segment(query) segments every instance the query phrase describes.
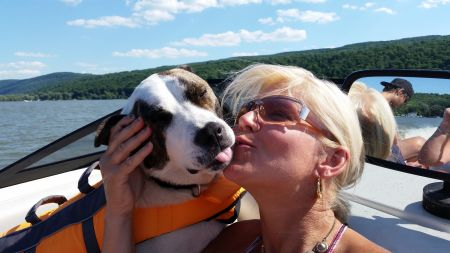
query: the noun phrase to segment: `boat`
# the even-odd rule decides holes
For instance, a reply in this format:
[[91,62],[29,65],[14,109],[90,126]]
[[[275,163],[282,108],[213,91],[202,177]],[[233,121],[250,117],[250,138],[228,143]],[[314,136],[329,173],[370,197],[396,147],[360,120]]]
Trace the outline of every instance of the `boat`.
[[[353,187],[342,192],[343,197],[351,203],[351,214],[348,225],[369,239],[393,252],[450,252],[450,174],[435,170],[427,170],[367,156],[363,176],[359,183]],[[103,151],[89,149],[82,155],[54,160],[46,163],[40,162],[83,138],[91,139],[93,144],[95,129],[103,119],[119,112],[115,111],[59,139],[6,167],[0,171],[0,221],[0,231],[6,230],[22,222],[29,208],[38,200],[45,196],[58,194],[70,197],[78,193],[77,184],[78,179],[87,166],[99,159]],[[347,92],[353,83],[364,78],[382,78],[403,77],[442,80],[449,84],[450,71],[408,70],[369,70],[354,72],[344,79],[335,81],[340,84],[342,89]],[[240,220],[258,218],[258,207],[250,195],[242,199]],[[89,180],[93,184],[101,180],[101,174],[95,170]],[[43,207],[42,211],[47,210],[54,207]]]

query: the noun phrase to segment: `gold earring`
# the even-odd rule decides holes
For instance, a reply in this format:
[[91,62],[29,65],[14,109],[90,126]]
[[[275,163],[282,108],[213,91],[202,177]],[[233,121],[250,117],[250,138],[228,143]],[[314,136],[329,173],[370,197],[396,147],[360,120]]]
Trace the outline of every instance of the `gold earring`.
[[317,189],[316,194],[317,192],[317,197],[321,199],[322,197],[322,188],[321,179],[322,178],[318,177],[317,182]]

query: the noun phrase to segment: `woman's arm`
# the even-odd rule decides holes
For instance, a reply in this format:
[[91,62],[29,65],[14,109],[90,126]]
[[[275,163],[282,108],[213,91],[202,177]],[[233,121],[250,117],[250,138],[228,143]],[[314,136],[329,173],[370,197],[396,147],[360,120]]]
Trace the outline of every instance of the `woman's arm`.
[[[134,252],[135,245],[133,239],[133,211],[135,203],[139,199],[139,195],[142,191],[143,183],[143,177],[134,175],[141,173],[137,168],[147,155],[151,153],[152,147],[151,143],[144,146],[137,152],[130,157],[130,153],[141,145],[150,136],[151,132],[145,125],[141,118],[124,117],[112,128],[108,148],[100,159],[100,168],[106,197],[105,218],[105,225],[102,252],[119,252],[123,253],[130,252]],[[129,182],[131,177],[133,177],[133,183]]]
[[130,253],[135,252],[135,247],[133,237],[133,227],[132,225],[133,219],[132,215],[128,217],[126,216],[116,216],[107,212],[105,214],[105,223],[103,239],[103,243],[102,252],[110,253],[115,252],[120,253]]
[[419,162],[426,165],[431,166],[438,166],[450,162],[450,144],[449,140],[450,130],[450,108],[447,108],[444,113],[443,119],[441,123],[434,133],[426,142],[422,148],[419,155]]

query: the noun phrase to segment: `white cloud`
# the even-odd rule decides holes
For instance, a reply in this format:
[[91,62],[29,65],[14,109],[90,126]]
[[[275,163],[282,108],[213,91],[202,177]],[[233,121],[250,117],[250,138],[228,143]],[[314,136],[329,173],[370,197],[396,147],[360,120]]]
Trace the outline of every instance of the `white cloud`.
[[[260,4],[264,2],[274,5],[281,4],[287,4],[295,2],[300,2],[316,4],[326,2],[326,0],[191,0],[187,1],[177,0],[125,0],[125,5],[131,7],[131,13],[129,17],[119,16],[105,16],[97,18],[87,19],[82,18],[68,21],[67,24],[74,26],[80,26],[88,28],[120,26],[129,27],[135,27],[143,25],[156,25],[163,22],[174,20],[178,14],[185,13],[198,13],[210,8],[221,8],[244,5],[255,4]],[[325,19],[329,17],[309,17],[309,19]],[[307,15],[317,15],[320,13],[316,13],[304,14]],[[64,0],[67,1],[82,1],[80,0]],[[308,22],[315,22],[313,21],[305,21]]]
[[28,52],[18,51],[13,54],[19,57],[25,57],[42,58],[46,58],[55,57],[52,55],[46,54],[38,52]]
[[81,3],[83,1],[81,0],[59,0],[62,2],[66,4],[71,6],[75,6]]
[[[342,8],[345,9],[355,10],[362,11],[371,11],[385,13],[391,15],[397,14],[396,13],[396,12],[390,8],[386,7],[380,7],[376,8],[377,4],[373,2],[367,2],[362,5],[359,6],[357,5],[346,4],[342,5]],[[446,0],[446,1],[450,1],[450,0]]]
[[148,11],[157,11],[167,13],[173,16],[180,13],[190,13],[201,12],[209,8],[217,8],[222,7],[242,5],[253,4],[258,4],[262,2],[262,0],[193,0],[189,1],[169,0],[140,0],[135,3],[133,7],[134,13],[133,15],[143,16]]
[[47,66],[43,63],[38,61],[33,61],[29,62],[25,61],[19,61],[17,62],[13,62],[4,64],[0,64],[0,67],[4,67],[8,68],[17,69],[29,68],[40,69],[45,67]]
[[41,70],[47,66],[43,63],[38,61],[17,61],[19,62],[2,63],[4,64],[0,63],[0,78],[4,79],[8,78],[9,79],[14,79],[27,78],[35,76],[41,75]]
[[269,1],[271,5],[276,5],[285,4],[289,4],[293,1],[291,0],[273,0]]
[[364,4],[363,7],[360,8],[367,9],[371,8],[375,6],[375,3],[371,2],[368,2]]
[[246,56],[255,56],[259,55],[258,53],[254,52],[236,52],[231,55],[235,57]]
[[273,5],[285,4],[289,4],[293,2],[300,2],[316,4],[317,3],[324,3],[327,1],[325,0],[293,0],[269,0],[268,2]]
[[133,16],[138,19],[143,20],[144,23],[151,25],[155,25],[162,21],[169,21],[175,19],[175,16],[173,15],[169,12],[161,10],[147,10],[145,11],[133,14]]
[[20,79],[29,78],[41,75],[42,74],[41,71],[37,70],[26,69],[16,70],[1,70],[0,68],[0,78],[3,79]]
[[127,52],[113,52],[113,56],[124,57],[129,57],[140,58],[144,57],[149,58],[171,58],[192,57],[203,57],[209,55],[205,52],[202,52],[194,50],[183,49],[183,48],[179,49],[170,47],[164,47],[159,49],[133,49]]
[[419,7],[422,8],[428,9],[438,7],[440,5],[445,5],[450,3],[450,0],[425,0],[420,3]]
[[321,12],[306,10],[308,11],[301,11],[297,9],[289,9],[285,10],[277,10],[277,17],[278,15],[277,21],[280,22],[285,22],[291,20],[300,21],[300,22],[323,23],[327,23],[339,20],[339,16],[337,16],[337,14],[333,12]]
[[299,0],[300,2],[313,3],[323,3],[327,1],[325,0]]
[[363,10],[361,11],[367,10],[373,8],[376,4],[372,2],[367,2],[362,5],[359,6],[357,5],[346,4],[342,5],[342,8],[346,9],[357,10]]
[[118,16],[107,16],[97,19],[80,19],[69,21],[67,23],[68,25],[73,26],[80,26],[88,28],[93,28],[102,26],[105,27],[121,26],[130,27],[135,27],[139,26],[138,22],[135,20],[130,18],[126,18]]
[[171,13],[175,14],[176,13],[188,12],[189,13],[196,12],[200,12],[208,8],[218,7],[219,3],[214,0],[196,0],[187,2],[183,1],[173,0],[161,0],[163,1],[155,0],[139,0],[134,4],[133,9],[136,13],[143,12],[149,10],[157,10]]
[[359,7],[355,5],[345,4],[341,6],[343,7],[342,8],[346,9],[350,9],[355,10],[359,8]]
[[276,30],[270,33],[264,33],[259,31],[253,32],[248,32],[245,30],[241,30],[241,34],[243,34],[244,41],[251,42],[259,42],[270,41],[275,42],[282,41],[287,42],[300,41],[306,39],[306,30],[298,30],[287,27],[276,29]]
[[202,1],[200,0],[200,2],[218,2],[220,7],[231,6],[242,5],[253,4],[257,4],[262,3],[262,0],[227,0],[211,1],[207,1],[209,0]]
[[[139,0],[135,1],[129,0],[125,0],[125,5],[130,6],[132,12],[129,17],[115,16],[107,16],[89,19],[82,19],[71,20],[66,23],[69,25],[76,26],[80,26],[88,28],[120,26],[129,27],[135,27],[143,25],[156,25],[162,22],[174,20],[178,14],[185,13],[198,13],[210,8],[221,8],[244,5],[255,4],[260,4],[263,2],[267,2],[273,5],[282,4],[288,4],[293,2],[318,3],[323,3],[327,0],[242,0],[192,0],[188,1],[174,0]],[[61,0],[68,2],[81,2],[81,0]]]
[[265,25],[274,25],[275,23],[275,21],[270,17],[266,18],[262,18],[258,19],[258,22]]
[[195,13],[203,11],[210,8],[221,8],[231,6],[254,4],[259,4],[264,0],[192,0],[188,1],[172,0],[138,0],[134,2],[129,0],[125,0],[125,4],[131,7],[131,13],[130,17],[112,16],[108,16],[90,19],[80,19],[68,21],[66,24],[76,26],[82,26],[88,28],[92,28],[104,26],[117,26],[134,27],[142,25],[155,25],[161,22],[165,22],[175,19],[177,14],[184,13]]
[[181,41],[183,42],[178,42],[183,45],[202,46],[210,46],[214,47],[221,46],[233,46],[237,45],[241,43],[241,38],[239,34],[231,31],[226,32],[218,34],[205,34],[203,35],[199,38],[186,38]]
[[381,12],[392,15],[396,14],[395,11],[392,10],[392,9],[384,7],[380,7],[382,8],[378,8],[373,11],[377,12]]
[[250,31],[243,29],[238,32],[234,32],[230,31],[224,33],[216,34],[205,34],[198,38],[186,38],[179,42],[175,42],[174,44],[179,45],[204,46],[218,47],[221,46],[237,46],[242,42],[251,43],[255,43],[271,41],[271,42],[284,41],[284,42],[299,41],[306,39],[306,31],[293,29],[289,27],[284,27],[275,30],[275,31],[267,33],[259,30],[255,31]]

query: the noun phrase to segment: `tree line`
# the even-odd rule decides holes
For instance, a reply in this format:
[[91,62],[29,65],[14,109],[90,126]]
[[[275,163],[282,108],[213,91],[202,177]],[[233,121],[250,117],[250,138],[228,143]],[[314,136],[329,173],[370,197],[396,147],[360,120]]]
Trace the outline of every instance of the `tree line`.
[[[220,81],[228,78],[238,71],[252,64],[263,63],[300,66],[311,71],[321,78],[332,79],[341,79],[354,71],[364,69],[389,69],[393,68],[404,69],[450,69],[450,36],[427,36],[383,42],[372,42],[355,44],[333,49],[323,49],[281,53],[272,55],[260,56],[236,57],[220,60],[193,63],[189,64],[195,73],[207,80],[217,80],[210,84],[216,93],[220,94],[224,87],[225,83]],[[120,99],[127,98],[138,84],[151,74],[176,67],[174,66],[162,66],[157,68],[98,75],[89,75],[63,79],[60,83],[25,93],[16,94],[0,95],[0,101],[41,100],[97,99]],[[427,110],[425,105],[419,105],[412,101],[407,108],[395,112],[399,114],[421,109],[417,113],[421,115],[433,115],[437,107],[429,107]]]
[[393,111],[396,116],[401,116],[415,114],[422,117],[442,117],[445,109],[450,107],[450,95],[448,94],[421,93],[416,93],[409,102],[405,104],[398,108]]

